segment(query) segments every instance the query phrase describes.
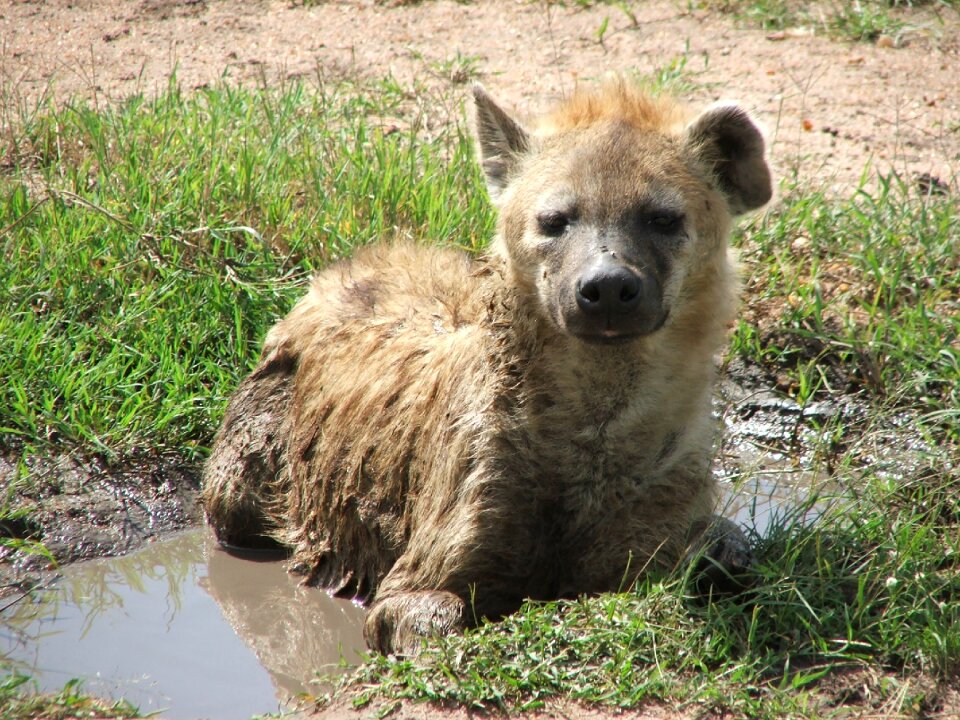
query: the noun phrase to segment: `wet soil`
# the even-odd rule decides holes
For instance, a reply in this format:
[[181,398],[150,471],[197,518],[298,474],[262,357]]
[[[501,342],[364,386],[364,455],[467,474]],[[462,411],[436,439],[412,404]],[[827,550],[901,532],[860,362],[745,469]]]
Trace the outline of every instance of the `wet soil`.
[[[201,523],[202,513],[198,504],[199,474],[197,467],[174,454],[144,454],[110,462],[102,458],[81,457],[74,454],[19,455],[10,451],[0,456],[0,491],[16,517],[0,523],[0,537],[26,541],[26,547],[0,546],[0,607],[5,599],[47,584],[55,577],[60,566],[81,560],[127,553],[168,534]],[[48,553],[35,552],[33,543],[41,543]]]

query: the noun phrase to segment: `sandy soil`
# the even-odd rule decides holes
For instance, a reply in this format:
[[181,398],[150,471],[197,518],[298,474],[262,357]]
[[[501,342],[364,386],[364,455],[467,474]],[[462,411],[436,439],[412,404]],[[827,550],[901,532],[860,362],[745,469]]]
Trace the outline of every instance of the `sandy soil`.
[[[284,78],[354,74],[459,83],[474,75],[521,114],[609,71],[653,71],[687,55],[685,71],[694,84],[688,95],[697,102],[736,98],[755,110],[768,129],[775,161],[782,175],[795,174],[802,183],[826,183],[843,192],[856,185],[867,162],[880,171],[894,170],[911,179],[928,172],[955,187],[960,164],[960,16],[949,10],[915,12],[908,17],[908,29],[895,38],[876,44],[845,42],[800,31],[770,34],[680,0],[633,3],[632,16],[605,2],[589,8],[523,0],[488,0],[471,4],[432,0],[416,4],[347,0],[309,3],[265,0],[0,0],[0,78],[3,103],[30,106],[47,93],[62,99],[79,94],[99,103],[116,101],[132,93],[162,91],[173,71],[184,89],[206,86],[223,77],[236,81],[277,81]],[[606,17],[608,24],[601,45],[597,35]]]

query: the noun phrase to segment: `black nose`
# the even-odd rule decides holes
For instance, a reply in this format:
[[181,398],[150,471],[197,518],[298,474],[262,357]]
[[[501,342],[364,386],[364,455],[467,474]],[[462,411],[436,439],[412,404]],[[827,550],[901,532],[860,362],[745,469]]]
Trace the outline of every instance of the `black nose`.
[[641,278],[629,267],[605,260],[582,274],[576,288],[576,302],[584,313],[594,315],[606,314],[613,315],[622,315],[633,311],[640,304],[643,286]]

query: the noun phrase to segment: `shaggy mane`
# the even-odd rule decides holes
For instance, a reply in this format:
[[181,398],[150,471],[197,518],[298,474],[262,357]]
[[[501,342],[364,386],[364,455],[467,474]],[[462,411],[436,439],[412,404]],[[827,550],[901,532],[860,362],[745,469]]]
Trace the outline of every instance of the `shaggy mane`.
[[549,134],[579,129],[607,121],[625,122],[639,129],[663,132],[668,132],[688,120],[688,113],[682,105],[669,96],[654,96],[622,76],[606,81],[597,88],[579,88],[543,119],[539,127],[540,131]]

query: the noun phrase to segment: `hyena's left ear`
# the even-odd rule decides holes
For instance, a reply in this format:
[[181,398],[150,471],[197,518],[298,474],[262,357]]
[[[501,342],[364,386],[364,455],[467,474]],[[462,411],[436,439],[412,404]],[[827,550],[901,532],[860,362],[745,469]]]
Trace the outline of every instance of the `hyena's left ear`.
[[503,111],[479,83],[473,85],[473,93],[475,104],[476,130],[480,153],[480,159],[486,178],[489,192],[492,199],[496,200],[508,183],[522,156],[530,151],[531,143],[530,136],[521,126]]
[[763,136],[746,111],[736,104],[718,104],[708,109],[687,127],[687,140],[706,165],[712,168],[721,190],[727,198],[731,212],[736,215],[758,208],[767,203],[772,195],[771,175],[765,157]]

